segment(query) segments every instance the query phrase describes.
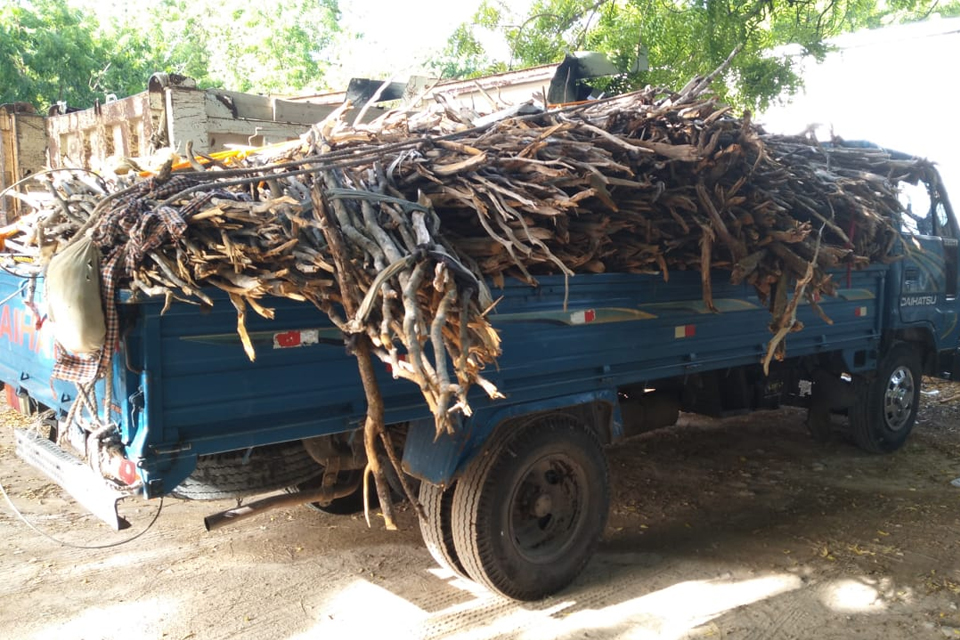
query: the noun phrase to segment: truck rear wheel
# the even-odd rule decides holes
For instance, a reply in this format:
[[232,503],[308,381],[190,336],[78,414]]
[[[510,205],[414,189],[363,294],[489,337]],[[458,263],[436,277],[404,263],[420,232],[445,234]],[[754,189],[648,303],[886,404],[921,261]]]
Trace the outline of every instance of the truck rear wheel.
[[239,450],[216,454],[198,456],[197,465],[193,473],[172,491],[175,497],[193,500],[212,500],[243,497],[277,490],[309,480],[323,473],[321,468],[309,455],[299,441],[255,447],[251,450]]
[[456,552],[452,528],[452,514],[454,491],[453,487],[446,489],[428,482],[422,482],[419,491],[419,501],[427,517],[420,520],[420,528],[425,545],[433,558],[440,566],[451,571],[461,577],[470,579]]
[[874,378],[860,381],[862,387],[857,394],[855,402],[849,413],[852,436],[859,447],[871,453],[888,453],[896,450],[904,444],[915,423],[920,398],[921,372],[920,361],[915,349],[903,342],[892,347],[883,358]]
[[608,469],[604,452],[596,435],[576,420],[566,415],[552,415],[503,433],[499,442],[468,468],[455,487],[452,514],[453,536],[458,557],[473,580],[507,597],[519,600],[536,600],[563,589],[578,576],[595,550],[604,529],[609,507]]

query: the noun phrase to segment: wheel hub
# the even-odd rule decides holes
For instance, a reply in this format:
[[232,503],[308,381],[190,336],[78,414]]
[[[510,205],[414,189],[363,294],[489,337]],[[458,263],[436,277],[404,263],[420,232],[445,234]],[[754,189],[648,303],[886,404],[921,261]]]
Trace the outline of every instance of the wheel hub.
[[886,426],[892,430],[896,431],[902,428],[908,423],[912,413],[915,395],[915,383],[913,375],[908,367],[899,367],[890,374],[884,396],[884,404],[883,409]]
[[553,500],[549,494],[542,493],[536,499],[533,509],[533,513],[536,518],[542,518],[546,516],[551,512]]
[[510,513],[510,535],[518,552],[535,562],[548,562],[562,554],[582,526],[587,488],[583,470],[564,454],[543,457],[528,468],[511,502]]

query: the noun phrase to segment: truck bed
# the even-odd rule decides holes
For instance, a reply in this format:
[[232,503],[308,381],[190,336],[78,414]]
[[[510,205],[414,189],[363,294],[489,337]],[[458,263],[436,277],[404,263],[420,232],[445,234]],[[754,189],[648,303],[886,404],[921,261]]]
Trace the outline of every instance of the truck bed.
[[[122,292],[119,306],[124,328],[120,355],[114,359],[114,409],[129,459],[139,461],[148,497],[170,491],[192,471],[196,456],[352,430],[360,426],[366,407],[355,359],[345,351],[338,330],[313,306],[284,299],[266,300],[277,312],[273,322],[248,313],[248,329],[257,351],[256,362],[248,361],[236,332],[237,314],[227,298],[216,294],[212,311],[177,303],[161,316],[163,300],[133,300]],[[771,316],[750,286],[731,286],[725,273],[715,275],[713,289],[718,313],[711,313],[703,303],[699,272],[673,272],[668,283],[659,274],[578,275],[569,279],[568,293],[562,277],[541,277],[537,288],[514,280],[492,293],[501,299],[490,317],[502,336],[503,355],[496,366],[489,366],[486,375],[507,397],[490,402],[479,388],[472,391],[473,424],[517,406],[597,390],[614,394],[622,386],[759,362],[766,351]],[[841,350],[862,351],[879,343],[887,267],[878,266],[834,276],[841,287],[837,296],[820,302],[833,324],[827,324],[804,302],[797,316],[806,328],[787,337],[787,357]],[[50,330],[31,330],[33,317],[23,304],[22,280],[2,272],[0,284],[0,381],[65,417],[76,391],[72,384],[49,380],[53,364]],[[385,366],[378,365],[388,424],[431,419],[415,384],[393,378]]]

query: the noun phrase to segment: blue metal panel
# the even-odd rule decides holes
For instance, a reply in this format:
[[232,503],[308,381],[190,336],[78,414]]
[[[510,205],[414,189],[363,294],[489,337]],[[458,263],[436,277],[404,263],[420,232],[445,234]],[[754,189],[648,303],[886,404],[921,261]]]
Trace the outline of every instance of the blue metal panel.
[[458,475],[483,448],[492,432],[504,422],[534,412],[542,412],[597,403],[602,403],[610,408],[614,442],[622,437],[622,428],[616,391],[613,387],[590,392],[539,398],[533,401],[502,406],[489,406],[465,420],[454,434],[444,433],[437,436],[433,418],[417,420],[410,423],[405,446],[403,461],[405,471],[436,484],[445,485]]
[[[354,357],[346,353],[329,321],[313,306],[282,299],[271,300],[276,320],[248,316],[248,329],[256,342],[257,360],[249,362],[236,336],[236,312],[224,296],[216,296],[212,311],[179,303],[160,316],[161,300],[120,304],[125,321],[124,344],[115,364],[115,402],[121,407],[123,438],[147,481],[163,480],[148,491],[168,490],[189,473],[198,455],[357,429],[366,407]],[[721,313],[711,313],[702,305],[699,273],[676,272],[667,284],[657,275],[581,275],[570,279],[568,292],[562,277],[543,277],[538,288],[512,281],[494,294],[503,296],[490,320],[501,333],[504,355],[486,374],[507,397],[491,403],[478,388],[470,394],[475,417],[465,425],[470,435],[430,451],[435,466],[416,462],[418,472],[433,479],[448,477],[478,448],[503,416],[542,410],[561,398],[604,398],[615,406],[616,387],[684,374],[759,362],[767,348],[770,315],[750,286],[732,286],[721,277],[714,279],[714,296]],[[880,305],[885,266],[835,276],[844,286],[839,296],[820,303],[834,323],[824,323],[806,303],[797,312],[805,330],[787,337],[788,357],[837,350],[874,348],[881,333]],[[384,366],[378,367],[388,423],[420,420],[432,429],[432,422],[416,386],[393,378]],[[28,390],[45,405],[58,400],[42,388],[49,385],[50,358],[42,359],[15,344],[0,366],[3,381],[13,381],[21,369],[36,381]],[[286,332],[312,330],[317,344],[282,349]],[[0,275],[0,283],[10,291],[20,284]]]
[[[53,366],[53,342],[52,333],[48,325],[36,330],[36,317],[24,304],[27,280],[5,273],[0,273],[0,300],[4,301],[0,308],[0,378],[5,384],[13,386],[18,392],[24,391],[36,400],[53,409],[62,417],[68,411],[75,394],[74,385],[60,381],[51,381]],[[41,303],[43,284],[42,279],[37,285],[37,301]]]

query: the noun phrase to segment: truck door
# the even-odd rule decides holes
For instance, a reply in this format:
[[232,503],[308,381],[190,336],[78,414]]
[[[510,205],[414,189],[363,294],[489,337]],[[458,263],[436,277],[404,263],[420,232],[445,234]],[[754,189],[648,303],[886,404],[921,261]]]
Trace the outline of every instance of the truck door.
[[948,373],[951,380],[960,380],[960,328],[958,328],[958,316],[960,316],[960,299],[958,299],[958,286],[960,286],[960,270],[958,266],[960,262],[960,225],[941,186],[939,201],[935,203],[934,214],[937,227],[941,232],[944,248],[946,287],[945,301],[953,311],[950,315],[952,330],[952,335],[948,334],[947,338],[941,346],[945,349],[952,349],[952,355],[945,360],[950,363],[944,368],[949,370],[937,373]]
[[900,183],[900,198],[907,211],[902,220],[902,232],[905,238],[905,256],[902,267],[899,307],[901,321],[905,324],[921,323],[931,325],[940,351],[955,350],[960,346],[960,328],[958,324],[958,297],[960,250],[958,227],[949,202],[938,180],[934,182]]

